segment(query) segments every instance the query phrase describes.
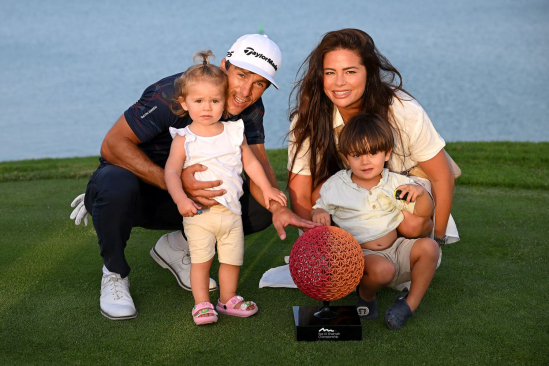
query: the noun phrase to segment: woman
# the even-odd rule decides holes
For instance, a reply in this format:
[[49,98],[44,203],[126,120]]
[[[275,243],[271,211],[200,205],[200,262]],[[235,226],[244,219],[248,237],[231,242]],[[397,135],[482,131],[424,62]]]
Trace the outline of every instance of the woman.
[[[413,167],[420,167],[428,179],[410,177],[430,191],[435,200],[436,210],[436,220],[426,217],[420,217],[404,211],[404,219],[397,228],[400,235],[410,238],[427,236],[434,231],[434,239],[440,245],[460,240],[450,215],[454,185],[454,174],[444,150],[445,142],[438,134],[420,104],[402,88],[401,75],[376,48],[370,36],[361,30],[353,29],[345,29],[327,33],[301,66],[302,74],[294,88],[296,104],[290,115],[292,122],[289,134],[288,162],[290,198],[293,211],[304,219],[310,219],[313,206],[318,198],[321,186],[328,178],[346,166],[337,146],[339,133],[347,121],[361,112],[380,115],[390,126],[396,141],[388,166],[391,171],[407,174]],[[421,267],[416,264],[435,259],[432,249],[414,243],[399,260],[410,264],[405,270],[407,276],[399,277],[397,269],[398,256],[386,256],[381,253],[365,256],[364,273],[357,291],[357,311],[362,318],[373,319],[378,318],[377,295],[379,289],[392,284],[410,288],[410,292],[400,295],[392,306],[385,312],[385,321],[391,329],[401,328],[418,306],[422,297]],[[396,283],[397,277],[405,281],[408,276],[413,282]],[[447,235],[448,225],[453,237]]]
[[[450,215],[454,185],[454,175],[444,150],[445,142],[438,134],[420,104],[402,88],[401,75],[377,49],[371,37],[363,31],[355,29],[344,29],[327,33],[301,66],[302,74],[291,94],[295,93],[296,104],[289,115],[292,120],[288,153],[289,186],[292,209],[304,219],[309,219],[321,185],[329,177],[346,166],[337,149],[338,133],[347,121],[360,112],[376,113],[389,121],[395,136],[395,149],[389,162],[390,171],[405,173],[417,165],[425,172],[428,180],[414,178],[431,191],[436,203],[436,222],[429,218],[422,218],[405,212],[405,219],[398,228],[399,234],[411,238],[426,236],[434,230],[435,239],[440,245],[460,240]],[[453,237],[446,236],[449,219]]]

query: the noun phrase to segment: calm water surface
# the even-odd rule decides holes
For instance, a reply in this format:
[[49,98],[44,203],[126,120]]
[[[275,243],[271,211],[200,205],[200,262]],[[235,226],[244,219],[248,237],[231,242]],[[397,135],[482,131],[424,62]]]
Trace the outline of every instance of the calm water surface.
[[12,1],[2,0],[0,18],[0,110],[0,161],[48,157],[88,156],[98,154],[102,138],[122,112],[137,100],[144,88],[163,77],[183,70],[192,64],[191,56],[200,49],[212,49],[219,62],[230,45],[242,34],[257,33],[260,26],[280,46],[284,60],[277,76],[280,91],[271,88],[263,95],[267,111],[265,121],[268,148],[284,147],[283,137],[288,128],[287,113],[289,94],[299,65],[325,32],[346,27],[360,28],[371,34],[380,50],[403,74],[404,85],[424,106],[440,134],[448,141],[508,140],[517,141],[549,141],[548,93],[549,77],[549,4],[546,0],[516,1],[481,1],[465,0],[454,2],[393,0],[389,1],[243,1],[236,8],[232,2],[213,0],[207,1],[146,1],[116,2],[104,0],[67,2],[58,0],[40,1],[30,0]]

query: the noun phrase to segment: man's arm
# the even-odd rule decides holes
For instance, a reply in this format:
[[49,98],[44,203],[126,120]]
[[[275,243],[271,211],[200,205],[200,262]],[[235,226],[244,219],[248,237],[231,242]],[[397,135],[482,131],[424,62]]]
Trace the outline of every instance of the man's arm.
[[[128,170],[135,174],[141,180],[162,189],[167,190],[164,174],[164,169],[152,162],[144,152],[136,146],[140,143],[140,141],[128,124],[123,114],[107,134],[101,146],[101,155],[112,164],[119,166]],[[197,181],[194,177],[194,172],[208,169],[201,165],[197,164],[184,169],[182,173],[183,187],[188,197],[196,202],[205,206],[210,206],[218,203],[210,198],[224,194],[225,190],[204,190],[208,188],[218,187],[221,183],[220,180],[208,182]]]
[[159,166],[153,163],[143,151],[138,148],[140,141],[129,126],[123,114],[116,122],[104,138],[101,148],[101,153],[102,157],[112,164],[119,166],[128,170],[135,174],[141,180],[165,190],[167,189],[164,177],[164,170]]
[[[291,211],[288,207],[280,205],[277,201],[272,201],[269,210],[273,215],[273,224],[279,236],[283,240],[287,237],[284,228],[289,225],[293,226],[305,231],[321,225],[301,218]],[[264,145],[264,144],[249,145],[249,146],[256,157],[263,167],[267,176],[273,187],[278,188],[276,176],[272,167],[269,162]],[[263,195],[260,189],[254,182],[250,180],[250,191],[255,200],[264,206]]]

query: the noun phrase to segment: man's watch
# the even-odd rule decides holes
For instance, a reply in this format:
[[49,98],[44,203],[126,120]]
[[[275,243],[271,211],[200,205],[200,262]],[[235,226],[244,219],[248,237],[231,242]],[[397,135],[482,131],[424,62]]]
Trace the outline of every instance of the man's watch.
[[434,235],[434,239],[439,245],[443,245],[447,244],[448,238],[448,237],[446,234],[445,236],[441,238]]

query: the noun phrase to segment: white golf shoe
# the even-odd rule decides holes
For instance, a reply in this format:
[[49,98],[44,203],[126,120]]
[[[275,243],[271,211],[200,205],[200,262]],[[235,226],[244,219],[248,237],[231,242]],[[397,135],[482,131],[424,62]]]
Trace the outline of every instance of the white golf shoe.
[[[177,280],[179,285],[186,290],[191,291],[190,275],[191,261],[188,242],[184,238],[180,230],[162,236],[151,250],[150,253],[151,257],[163,268],[170,270]],[[217,290],[217,283],[210,277],[209,291],[213,291]]]
[[136,318],[138,314],[129,291],[129,286],[130,286],[128,278],[122,278],[119,274],[110,272],[109,274],[104,273],[101,284],[101,292],[100,303],[101,313],[106,317],[112,320],[123,320]]

